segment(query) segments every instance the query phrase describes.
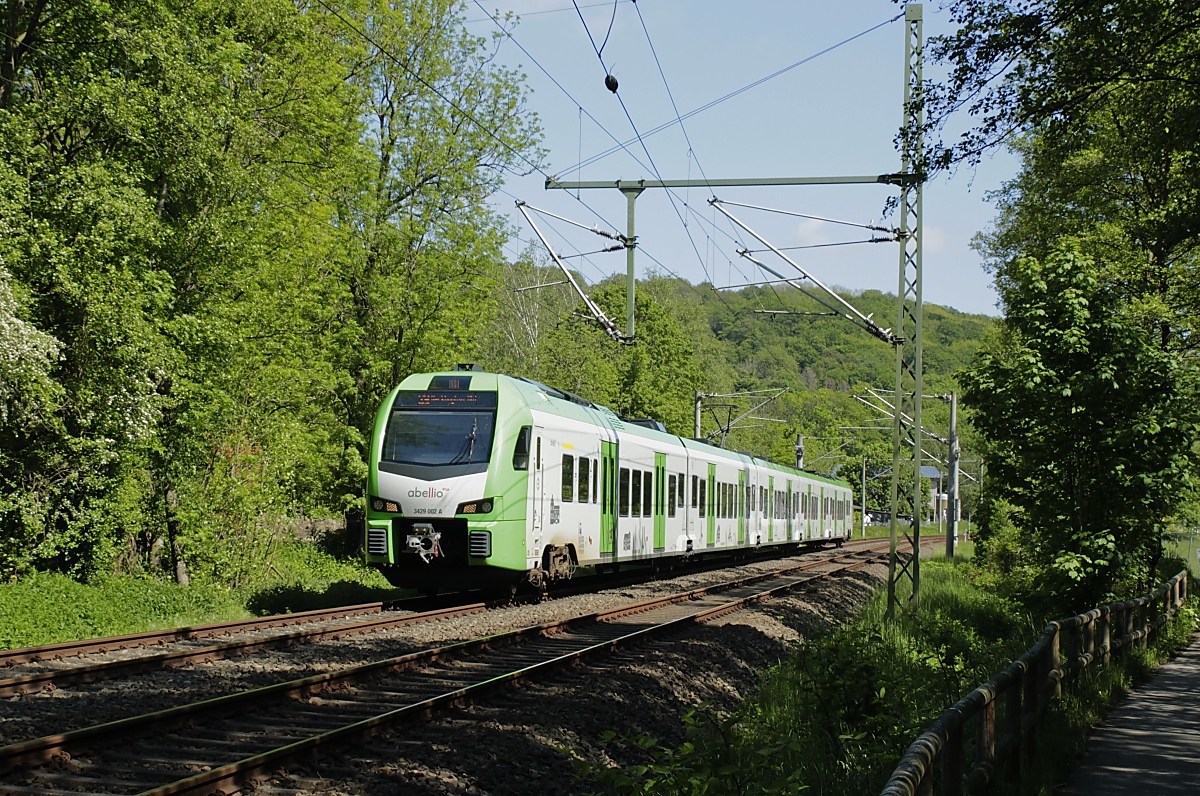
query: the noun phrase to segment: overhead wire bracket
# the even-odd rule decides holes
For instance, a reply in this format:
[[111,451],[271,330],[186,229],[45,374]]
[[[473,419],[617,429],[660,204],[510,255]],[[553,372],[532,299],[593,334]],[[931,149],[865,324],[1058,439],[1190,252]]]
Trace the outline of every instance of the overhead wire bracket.
[[898,339],[889,330],[882,328],[875,322],[870,314],[865,314],[852,305],[747,225],[722,206],[723,202],[714,196],[708,203],[759,241],[800,273],[802,278],[812,283],[826,298],[816,295],[797,280],[789,279],[752,256],[745,250],[739,250],[739,254],[778,278],[783,280],[847,320],[888,344],[895,345]]
[[592,318],[599,323],[609,337],[615,341],[627,344],[631,341],[589,296],[580,286],[572,273],[563,260],[550,244],[528,211],[529,208],[588,230],[604,237],[612,238],[612,235],[597,228],[590,228],[576,222],[534,208],[521,200],[517,200],[516,205],[547,250],[551,257],[563,272],[567,281],[579,296],[591,314]]

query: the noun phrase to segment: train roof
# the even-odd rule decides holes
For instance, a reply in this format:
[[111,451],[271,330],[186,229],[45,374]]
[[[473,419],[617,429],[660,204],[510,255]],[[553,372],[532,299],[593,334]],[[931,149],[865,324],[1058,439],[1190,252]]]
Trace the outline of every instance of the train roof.
[[529,405],[554,414],[585,422],[596,423],[598,414],[619,432],[667,444],[681,445],[685,448],[757,465],[763,468],[789,474],[800,473],[813,480],[840,486],[848,486],[847,482],[805,470],[801,470],[747,453],[725,449],[701,440],[681,437],[667,432],[660,422],[649,418],[637,419],[626,417],[605,406],[595,403],[567,391],[561,390],[531,379],[473,370],[459,370],[412,374],[402,381],[398,388],[419,390],[434,389],[431,385],[435,377],[470,377],[470,391],[500,391],[502,386],[521,394]]

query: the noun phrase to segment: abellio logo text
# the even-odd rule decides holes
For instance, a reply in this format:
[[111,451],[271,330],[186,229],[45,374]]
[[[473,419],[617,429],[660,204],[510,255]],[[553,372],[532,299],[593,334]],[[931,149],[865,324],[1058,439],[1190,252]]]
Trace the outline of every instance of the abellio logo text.
[[409,491],[408,496],[419,498],[431,498],[440,499],[444,497],[448,494],[447,490],[441,490],[430,487],[425,489],[413,489]]

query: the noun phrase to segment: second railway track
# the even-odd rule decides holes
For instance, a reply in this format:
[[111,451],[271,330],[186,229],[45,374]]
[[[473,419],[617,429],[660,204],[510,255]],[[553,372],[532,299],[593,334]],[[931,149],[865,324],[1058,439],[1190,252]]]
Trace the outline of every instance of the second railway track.
[[[483,612],[498,603],[478,601],[423,610],[431,600],[417,599],[398,603],[373,603],[133,634],[109,638],[91,639],[16,650],[0,650],[0,699],[77,684],[90,683],[166,668],[186,666],[309,643],[346,638]],[[602,585],[609,587],[636,584],[638,579],[608,579]],[[577,588],[564,590],[558,596],[569,596],[583,591]],[[870,546],[873,540],[863,540],[850,547]],[[230,638],[216,643],[204,643],[222,637]]]
[[91,792],[98,793],[207,793],[273,770],[284,760],[343,741],[349,736],[465,701],[482,692],[703,621],[875,559],[881,554],[855,550],[729,583],[474,640],[421,651],[275,685],[0,748],[0,768],[28,770],[8,777],[3,786],[15,793]]

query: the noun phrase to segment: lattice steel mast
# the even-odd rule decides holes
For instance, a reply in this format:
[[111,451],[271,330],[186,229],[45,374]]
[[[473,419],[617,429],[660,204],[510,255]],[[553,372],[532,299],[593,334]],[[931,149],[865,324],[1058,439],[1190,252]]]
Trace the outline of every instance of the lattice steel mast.
[[[922,512],[921,437],[923,371],[922,352],[922,189],[925,167],[923,160],[924,115],[922,99],[923,55],[923,23],[922,4],[910,4],[905,7],[904,115],[900,138],[901,144],[902,172],[917,178],[902,185],[899,202],[900,258],[899,262],[898,319],[893,331],[896,336],[896,409],[893,424],[893,459],[891,493],[892,508],[888,584],[888,617],[894,616],[897,600],[897,587],[906,577],[911,583],[910,609],[919,609],[920,561],[920,528]],[[901,492],[906,488],[912,488],[912,517],[907,529],[902,528],[898,510]],[[912,472],[906,474],[904,465],[909,459],[909,450],[911,454]],[[906,561],[899,548],[901,535],[908,556]],[[913,479],[905,485],[906,475]]]

